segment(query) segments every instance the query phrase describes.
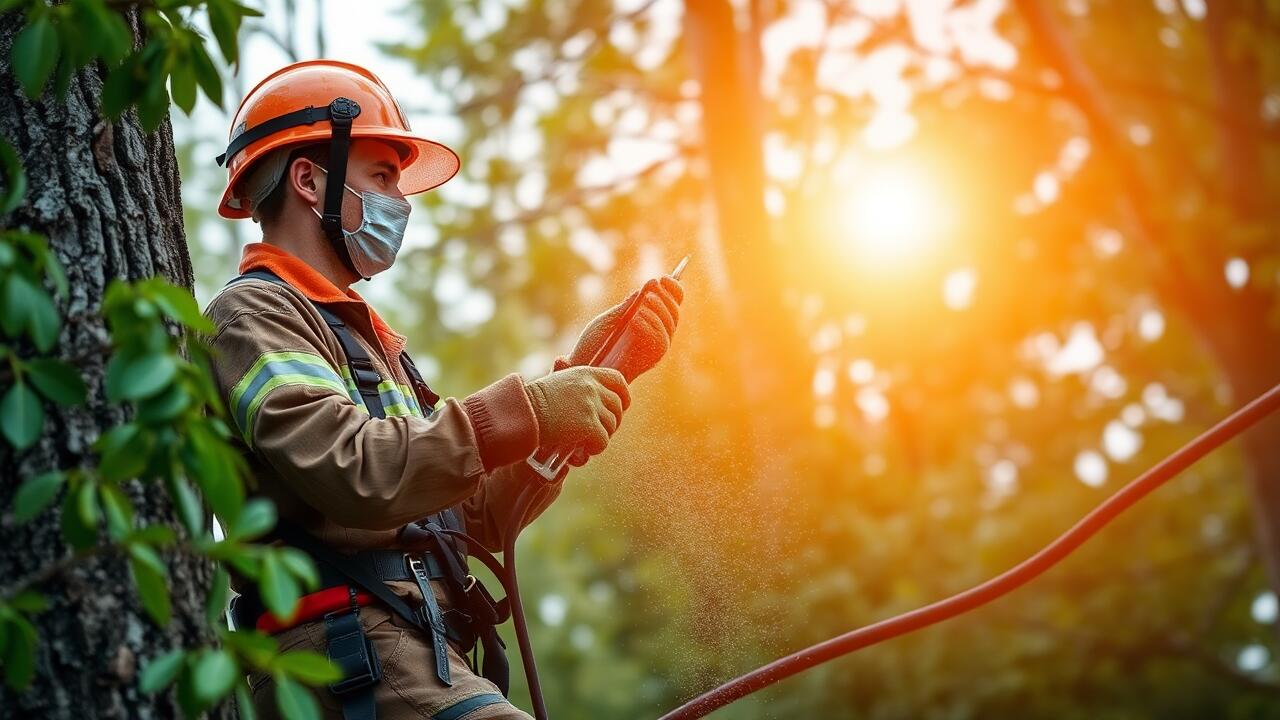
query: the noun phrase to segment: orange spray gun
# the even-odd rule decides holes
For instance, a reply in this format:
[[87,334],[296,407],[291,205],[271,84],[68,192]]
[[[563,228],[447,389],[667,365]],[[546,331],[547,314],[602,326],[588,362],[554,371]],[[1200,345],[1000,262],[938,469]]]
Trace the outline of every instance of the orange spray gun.
[[[635,335],[632,329],[632,321],[651,288],[643,288],[627,307],[589,363],[590,366],[620,369],[623,361],[631,348]],[[549,457],[539,461],[537,451],[527,459],[528,464],[546,480],[553,481],[568,462],[573,453],[572,449],[566,450],[554,449]],[[687,254],[670,274],[673,279],[679,279],[689,260]]]

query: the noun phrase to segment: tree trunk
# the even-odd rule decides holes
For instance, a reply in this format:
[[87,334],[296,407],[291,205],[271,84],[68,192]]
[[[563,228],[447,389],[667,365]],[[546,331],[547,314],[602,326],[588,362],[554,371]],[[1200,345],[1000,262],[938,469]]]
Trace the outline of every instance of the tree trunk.
[[[758,67],[758,27],[741,33],[736,27],[731,4],[725,0],[686,0],[685,23],[691,66],[700,86],[701,123],[716,229],[727,285],[723,298],[737,356],[739,382],[730,405],[737,406],[742,423],[738,442],[745,467],[751,467],[766,498],[785,487],[793,472],[785,465],[784,454],[770,451],[778,438],[804,434],[807,416],[808,367],[797,350],[798,334],[784,301],[780,279],[782,265],[769,231],[770,220],[764,208],[765,175]],[[759,9],[753,6],[752,15],[758,20]]]
[[[1247,33],[1259,23],[1258,8],[1248,4],[1210,3],[1207,7],[1205,30],[1218,123],[1219,155],[1232,228],[1241,228],[1246,235],[1275,234],[1270,224],[1262,149],[1256,129],[1261,125],[1262,96],[1258,58],[1250,53],[1251,44],[1239,42],[1240,33]],[[1219,351],[1221,363],[1228,368],[1235,401],[1241,404],[1264,392],[1280,380],[1280,335],[1268,320],[1272,303],[1270,293],[1250,284],[1240,290],[1242,307],[1237,324],[1245,329],[1221,340]],[[1243,444],[1253,503],[1257,537],[1271,588],[1280,593],[1280,417],[1270,417],[1245,435]]]
[[[15,526],[10,512],[16,486],[23,480],[45,470],[95,464],[90,446],[104,431],[128,418],[121,408],[106,402],[102,384],[108,337],[97,312],[106,287],[113,278],[138,279],[159,275],[190,289],[192,270],[185,241],[177,164],[168,120],[154,134],[144,135],[132,110],[113,126],[98,113],[104,70],[96,63],[75,74],[64,102],[48,91],[37,103],[26,100],[9,64],[11,46],[22,20],[13,12],[0,14],[0,133],[17,150],[29,178],[29,189],[22,206],[4,221],[6,227],[27,229],[45,235],[65,268],[71,291],[60,312],[67,319],[55,354],[77,360],[89,389],[87,405],[67,410],[48,405],[45,432],[36,445],[18,454],[0,442],[0,559],[0,586],[49,566],[70,552],[61,539],[56,509],[48,510],[27,525]],[[39,643],[35,681],[24,694],[0,688],[0,716],[58,718],[180,717],[168,693],[147,697],[137,690],[137,669],[143,662],[171,648],[208,643],[211,639],[203,621],[203,605],[212,571],[207,563],[184,556],[169,559],[174,620],[168,628],[159,628],[143,615],[124,559],[113,555],[79,561],[41,588],[53,607],[38,617]],[[142,523],[178,524],[165,493],[134,483],[124,485]],[[233,717],[229,706],[214,716]]]

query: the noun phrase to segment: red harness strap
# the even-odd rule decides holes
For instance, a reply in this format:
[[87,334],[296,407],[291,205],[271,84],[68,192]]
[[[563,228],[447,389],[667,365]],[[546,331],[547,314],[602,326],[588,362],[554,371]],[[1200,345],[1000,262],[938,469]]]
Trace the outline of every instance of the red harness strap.
[[[291,617],[282,620],[270,612],[263,613],[254,624],[257,630],[271,634],[278,633],[305,623],[321,619],[327,613],[349,607],[351,602],[348,586],[342,585],[323,589],[306,595],[300,598],[297,608]],[[354,598],[358,606],[366,606],[372,604],[377,598],[360,590]]]

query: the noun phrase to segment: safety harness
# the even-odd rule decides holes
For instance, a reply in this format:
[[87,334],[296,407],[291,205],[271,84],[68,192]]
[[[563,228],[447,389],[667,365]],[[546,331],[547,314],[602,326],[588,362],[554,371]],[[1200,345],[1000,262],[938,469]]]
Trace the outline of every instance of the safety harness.
[[[375,720],[374,687],[382,675],[377,653],[358,620],[362,599],[373,598],[431,638],[437,679],[446,686],[451,685],[447,640],[455,641],[467,654],[478,644],[483,648],[482,676],[495,683],[505,697],[509,691],[509,664],[495,626],[511,617],[508,598],[497,601],[468,570],[466,532],[459,512],[450,508],[400,528],[397,550],[367,550],[346,556],[291,522],[279,519],[273,537],[306,553],[316,562],[324,592],[345,587],[349,602],[339,609],[323,613],[328,658],[343,672],[343,678],[328,688],[341,702],[344,720]],[[312,304],[339,341],[356,388],[373,419],[387,417],[378,388],[381,379],[366,351],[339,316],[316,302]],[[266,609],[254,590],[234,599],[231,612],[238,628],[259,626]],[[440,397],[430,389],[406,352],[399,356],[422,410],[430,415]],[[413,609],[385,583],[402,579],[416,582],[424,600],[421,606]],[[288,283],[268,270],[258,269],[237,276],[228,285],[255,278],[286,287]],[[443,580],[452,606],[443,612],[430,586],[430,580]],[[474,657],[468,661],[474,671],[477,663]]]

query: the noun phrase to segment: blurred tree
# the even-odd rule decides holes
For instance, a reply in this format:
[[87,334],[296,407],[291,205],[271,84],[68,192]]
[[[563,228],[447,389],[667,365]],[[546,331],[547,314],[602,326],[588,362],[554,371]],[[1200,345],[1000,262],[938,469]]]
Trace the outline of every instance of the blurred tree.
[[[1107,485],[1124,480],[1269,383],[1274,252],[1275,100],[1274,14],[1260,6],[1179,4],[1020,3],[1013,13],[992,2],[921,4],[850,2],[441,3],[423,0],[407,5],[423,42],[391,46],[451,102],[415,107],[461,123],[462,176],[423,199],[435,239],[406,258],[399,312],[447,390],[460,394],[517,365],[538,373],[588,317],[696,245],[683,323],[671,358],[636,388],[637,402],[609,453],[575,475],[563,498],[530,532],[525,572],[553,708],[562,717],[643,717],[758,661],[956,591],[1020,560],[1098,501]],[[842,661],[734,707],[730,717],[1280,717],[1263,562],[1275,543],[1249,540],[1249,512],[1275,503],[1251,501],[1231,479],[1247,467],[1259,479],[1278,444],[1267,429],[1252,436],[1245,458],[1226,453],[1205,461],[1041,583],[969,619]],[[897,215],[938,215],[944,227],[922,251],[897,257],[863,254],[862,229],[845,217],[882,166],[913,165],[941,188],[933,204],[920,186]]]

